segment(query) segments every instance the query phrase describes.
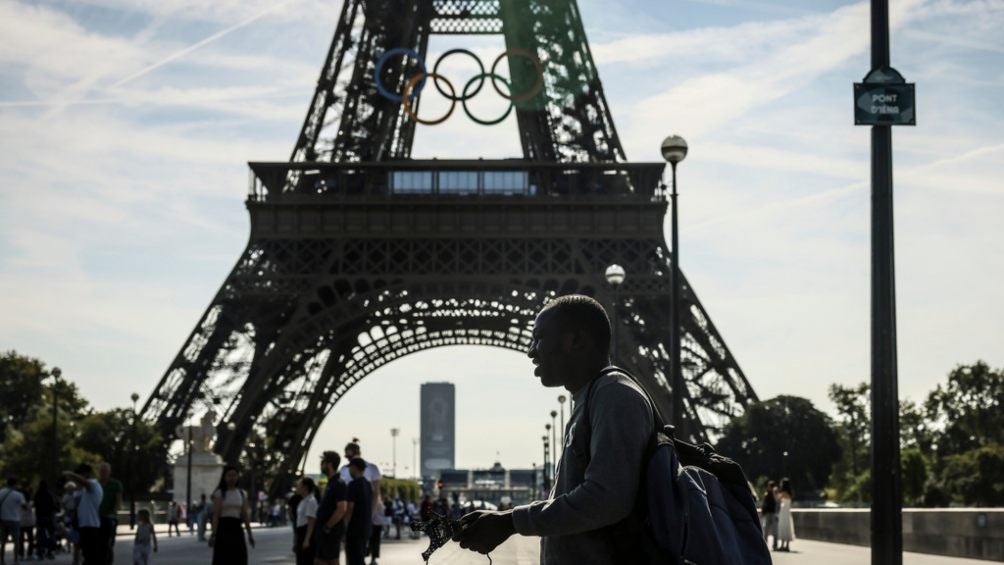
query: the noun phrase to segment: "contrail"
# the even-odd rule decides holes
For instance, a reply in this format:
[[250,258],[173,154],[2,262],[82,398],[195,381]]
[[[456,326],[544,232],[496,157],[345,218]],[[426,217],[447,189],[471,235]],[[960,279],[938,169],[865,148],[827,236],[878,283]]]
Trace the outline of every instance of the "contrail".
[[250,24],[271,12],[290,3],[291,0],[276,4],[240,22],[213,34],[198,42],[173,53],[163,59],[152,64],[115,82],[109,88],[114,89],[145,75],[160,67],[186,55],[228,34]]

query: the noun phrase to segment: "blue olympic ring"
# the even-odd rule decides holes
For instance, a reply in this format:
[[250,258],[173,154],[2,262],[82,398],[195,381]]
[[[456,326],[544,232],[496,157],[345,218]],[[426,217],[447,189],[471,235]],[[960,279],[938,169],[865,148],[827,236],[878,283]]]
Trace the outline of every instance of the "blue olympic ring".
[[377,87],[379,93],[386,98],[398,103],[404,101],[402,96],[391,92],[384,86],[380,78],[384,65],[391,56],[398,55],[408,55],[418,61],[423,77],[409,98],[413,98],[419,94],[424,87],[426,79],[428,74],[424,59],[414,50],[407,48],[394,48],[386,51],[376,64],[374,71],[374,77]]

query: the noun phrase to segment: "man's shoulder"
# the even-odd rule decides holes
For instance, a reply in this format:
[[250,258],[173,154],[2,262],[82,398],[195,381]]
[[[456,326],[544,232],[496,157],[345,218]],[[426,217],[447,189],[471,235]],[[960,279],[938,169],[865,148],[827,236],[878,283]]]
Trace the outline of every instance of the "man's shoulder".
[[647,406],[650,402],[647,394],[632,376],[622,370],[616,368],[608,371],[598,378],[595,387],[594,396],[606,400],[629,402],[643,401]]

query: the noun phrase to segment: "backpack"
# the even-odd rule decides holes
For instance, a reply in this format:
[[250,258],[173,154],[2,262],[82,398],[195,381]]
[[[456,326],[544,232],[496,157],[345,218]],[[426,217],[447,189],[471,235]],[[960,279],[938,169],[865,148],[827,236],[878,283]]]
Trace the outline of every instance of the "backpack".
[[[649,397],[656,425],[643,458],[642,478],[634,512],[622,522],[609,527],[608,532],[620,555],[631,555],[633,563],[653,563],[715,565],[771,564],[772,560],[763,535],[754,497],[741,466],[732,460],[717,454],[709,444],[696,445],[674,438],[674,427],[664,424]],[[590,383],[584,403],[587,433],[591,434],[590,403],[594,385],[600,377],[616,372],[624,374],[637,384],[647,398],[647,393],[634,376],[619,367],[607,367]]]

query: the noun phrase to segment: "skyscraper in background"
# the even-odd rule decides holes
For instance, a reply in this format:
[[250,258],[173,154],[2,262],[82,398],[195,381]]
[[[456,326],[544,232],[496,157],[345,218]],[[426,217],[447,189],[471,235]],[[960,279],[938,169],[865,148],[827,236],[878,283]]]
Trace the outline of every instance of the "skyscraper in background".
[[441,383],[425,383],[421,385],[420,397],[421,407],[420,417],[421,427],[420,435],[421,459],[420,467],[422,479],[431,479],[441,470],[455,468],[455,388],[453,383],[439,382]]

